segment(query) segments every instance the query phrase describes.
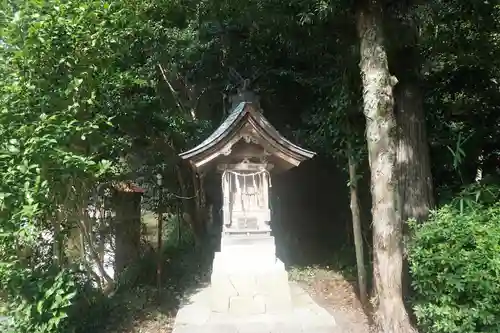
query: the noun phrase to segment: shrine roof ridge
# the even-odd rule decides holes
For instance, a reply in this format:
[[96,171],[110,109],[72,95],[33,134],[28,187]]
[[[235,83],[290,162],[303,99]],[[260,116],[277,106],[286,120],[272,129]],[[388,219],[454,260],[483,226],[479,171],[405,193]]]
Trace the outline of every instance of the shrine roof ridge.
[[179,156],[184,159],[188,159],[196,155],[197,153],[210,148],[214,146],[223,139],[230,130],[245,114],[244,110],[247,103],[249,102],[240,102],[235,108],[231,110],[229,115],[221,125],[207,138],[197,146],[187,151],[180,154]]
[[253,128],[258,136],[273,146],[275,150],[290,156],[295,160],[297,166],[301,161],[314,157],[315,153],[300,147],[294,144],[285,138],[277,131],[254,105],[250,102],[241,102],[231,110],[229,115],[219,127],[205,140],[195,147],[179,155],[182,159],[189,160],[200,160],[208,152],[212,153],[216,150],[220,150],[243,128],[245,124],[250,124]]

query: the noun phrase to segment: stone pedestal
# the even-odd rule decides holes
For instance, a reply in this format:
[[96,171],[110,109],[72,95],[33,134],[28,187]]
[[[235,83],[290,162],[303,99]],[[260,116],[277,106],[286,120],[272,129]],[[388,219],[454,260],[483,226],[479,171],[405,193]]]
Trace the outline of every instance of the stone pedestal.
[[211,279],[212,305],[212,310],[216,312],[229,313],[236,315],[251,315],[267,313],[283,313],[291,310],[291,299],[287,273],[283,264],[275,255],[275,248],[274,237],[266,235],[240,235],[222,236],[221,251],[215,254]]

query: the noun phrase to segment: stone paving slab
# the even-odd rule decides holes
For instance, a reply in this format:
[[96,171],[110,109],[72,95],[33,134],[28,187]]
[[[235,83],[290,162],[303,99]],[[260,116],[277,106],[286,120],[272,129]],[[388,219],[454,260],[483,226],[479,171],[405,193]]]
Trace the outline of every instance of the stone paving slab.
[[240,316],[211,312],[210,307],[210,286],[200,289],[186,300],[178,312],[175,323],[173,333],[295,333],[338,333],[338,328],[334,319],[330,313],[313,301],[307,293],[295,283],[290,283],[293,307],[291,311],[273,314],[263,314],[247,316]]

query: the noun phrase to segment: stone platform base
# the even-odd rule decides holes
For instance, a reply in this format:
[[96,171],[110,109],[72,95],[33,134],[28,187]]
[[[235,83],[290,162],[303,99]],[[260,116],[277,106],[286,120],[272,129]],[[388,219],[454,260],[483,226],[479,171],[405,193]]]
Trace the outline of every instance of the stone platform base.
[[278,260],[271,266],[256,272],[229,271],[224,269],[225,265],[218,266],[216,256],[213,273],[211,277],[212,310],[216,312],[226,313],[230,313],[234,315],[251,315],[267,313],[277,313],[286,312],[291,310],[291,298],[287,273],[282,262]]
[[305,291],[294,283],[290,283],[292,306],[291,311],[287,313],[275,314],[270,313],[238,316],[227,313],[218,313],[211,310],[211,292],[210,287],[202,288],[185,300],[184,304],[177,313],[173,333],[328,333],[341,333],[333,317],[324,309],[315,303]]
[[215,254],[211,279],[211,308],[214,312],[227,313],[238,316],[255,315],[269,313],[282,313],[291,311],[291,299],[287,273],[284,264],[275,257],[274,237],[268,236],[246,238],[245,236],[233,238],[222,238],[221,251]]

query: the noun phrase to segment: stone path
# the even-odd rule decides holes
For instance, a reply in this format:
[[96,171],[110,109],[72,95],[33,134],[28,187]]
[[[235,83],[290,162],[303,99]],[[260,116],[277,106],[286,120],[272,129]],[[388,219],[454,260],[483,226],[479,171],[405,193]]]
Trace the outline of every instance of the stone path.
[[226,314],[211,312],[209,307],[210,301],[210,287],[206,287],[199,290],[185,301],[183,305],[178,312],[175,322],[173,333],[340,333],[340,330],[331,314],[314,302],[307,292],[294,283],[290,283],[291,292],[292,296],[293,308],[291,312],[280,314],[263,314],[243,317],[233,316]]

